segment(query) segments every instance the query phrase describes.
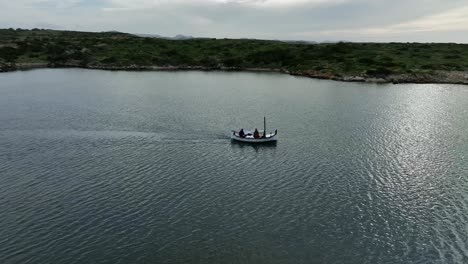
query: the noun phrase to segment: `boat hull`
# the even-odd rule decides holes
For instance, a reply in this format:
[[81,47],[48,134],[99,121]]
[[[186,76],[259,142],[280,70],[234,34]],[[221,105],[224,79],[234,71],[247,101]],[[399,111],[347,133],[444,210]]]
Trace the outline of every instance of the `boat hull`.
[[232,140],[241,142],[252,143],[263,143],[276,142],[277,140],[277,136],[275,135],[265,138],[260,138],[244,137],[240,137],[236,135],[232,134],[231,137]]

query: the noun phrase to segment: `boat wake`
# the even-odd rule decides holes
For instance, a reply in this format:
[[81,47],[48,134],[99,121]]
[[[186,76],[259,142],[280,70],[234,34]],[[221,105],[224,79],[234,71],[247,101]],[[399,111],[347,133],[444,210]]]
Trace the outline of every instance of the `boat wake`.
[[150,132],[136,131],[114,130],[59,130],[37,129],[32,130],[4,130],[0,131],[0,136],[15,136],[22,135],[20,136],[58,140],[73,139],[114,140],[144,140],[150,142],[180,142],[203,143],[211,143],[222,142],[226,143],[226,140],[231,139],[228,135],[220,133],[213,133],[191,132],[187,133],[175,132]]

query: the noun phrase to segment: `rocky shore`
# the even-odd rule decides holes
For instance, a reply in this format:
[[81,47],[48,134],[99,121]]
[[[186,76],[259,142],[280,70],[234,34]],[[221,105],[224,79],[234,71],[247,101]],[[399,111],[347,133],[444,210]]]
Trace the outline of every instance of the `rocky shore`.
[[468,71],[435,71],[431,73],[412,73],[394,74],[371,76],[365,75],[344,76],[312,71],[306,71],[304,72],[290,73],[293,75],[304,76],[312,78],[325,79],[348,82],[360,82],[383,83],[391,83],[395,84],[402,83],[412,83],[425,84],[429,83],[450,84],[461,84],[468,85]]
[[40,63],[20,63],[14,64],[0,63],[0,72],[7,72],[21,70],[27,70],[43,68],[76,68],[121,71],[188,71],[192,70],[207,71],[237,71],[260,72],[275,72],[318,79],[322,79],[349,82],[391,83],[432,83],[461,84],[468,85],[468,71],[435,71],[431,73],[415,73],[393,74],[372,76],[366,75],[347,75],[345,76],[315,71],[301,71],[291,72],[285,69],[265,68],[248,68],[226,67],[183,66],[144,66],[138,65],[120,66],[97,64],[90,64],[84,65],[77,63],[58,64]]

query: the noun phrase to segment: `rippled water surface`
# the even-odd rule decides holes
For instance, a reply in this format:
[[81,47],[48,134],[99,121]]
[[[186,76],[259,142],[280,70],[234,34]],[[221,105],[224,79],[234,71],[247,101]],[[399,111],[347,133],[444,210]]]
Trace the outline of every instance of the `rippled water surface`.
[[[112,72],[67,69],[63,70],[41,70],[0,74],[0,263],[328,263],[468,263],[468,87],[451,85],[384,85],[329,82],[276,74],[205,72]],[[270,128],[279,130],[280,140],[276,146],[257,146],[232,144],[229,138],[229,130],[261,126],[265,114]]]

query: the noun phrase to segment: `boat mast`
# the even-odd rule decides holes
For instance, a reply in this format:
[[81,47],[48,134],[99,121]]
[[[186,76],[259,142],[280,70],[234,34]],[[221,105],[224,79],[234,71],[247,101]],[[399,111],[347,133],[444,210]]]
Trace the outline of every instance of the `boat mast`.
[[264,115],[264,132],[263,137],[266,138],[266,118]]

